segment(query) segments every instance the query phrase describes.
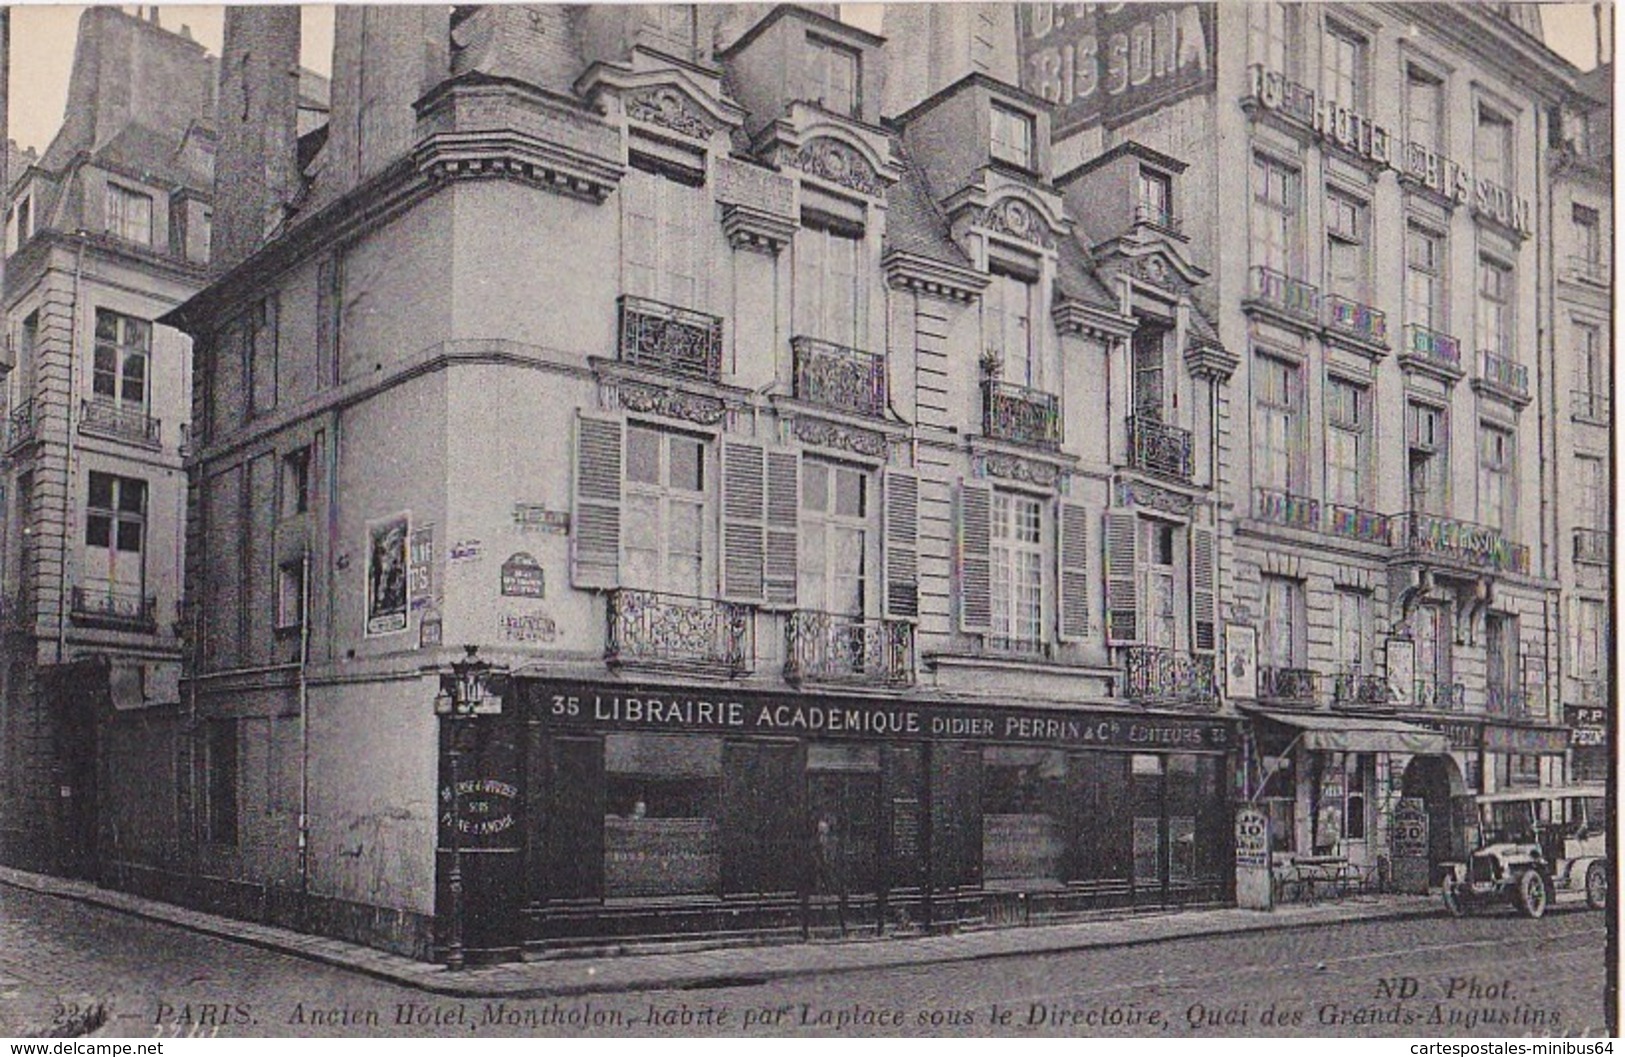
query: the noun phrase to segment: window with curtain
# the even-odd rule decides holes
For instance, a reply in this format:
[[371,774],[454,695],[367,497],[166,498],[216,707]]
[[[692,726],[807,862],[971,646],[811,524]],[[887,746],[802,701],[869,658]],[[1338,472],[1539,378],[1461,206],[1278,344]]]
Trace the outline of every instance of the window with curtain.
[[1577,501],[1576,522],[1582,527],[1606,531],[1609,526],[1609,495],[1604,461],[1599,458],[1581,455],[1575,461]]
[[1433,232],[1413,225],[1407,228],[1406,241],[1406,294],[1405,303],[1407,322],[1432,330],[1443,330],[1445,326],[1441,305],[1444,254],[1443,237]]
[[868,601],[870,564],[868,554],[871,537],[868,473],[860,468],[808,459],[801,464],[802,508],[800,527],[801,570],[798,600],[808,608],[855,617],[864,617]]
[[1364,203],[1339,191],[1328,191],[1326,200],[1327,234],[1327,284],[1330,292],[1363,303],[1369,299],[1367,290],[1369,269],[1368,262],[1367,211]]
[[1028,115],[996,103],[992,105],[990,134],[991,142],[991,153],[994,158],[1023,168],[1032,169],[1034,162],[1034,144],[1033,119]]
[[1299,7],[1294,3],[1268,2],[1250,6],[1249,14],[1249,63],[1263,65],[1265,70],[1291,77],[1293,73],[1295,18]]
[[1513,293],[1512,271],[1509,267],[1487,257],[1480,257],[1477,308],[1477,336],[1479,349],[1507,359],[1513,358],[1511,309]]
[[1299,174],[1296,170],[1266,156],[1256,155],[1253,164],[1253,198],[1250,216],[1252,259],[1253,265],[1267,267],[1290,276],[1296,276],[1298,255],[1298,220],[1300,208]]
[[1367,43],[1364,37],[1341,25],[1328,20],[1324,37],[1323,72],[1323,90],[1327,99],[1357,113],[1364,113],[1367,77],[1366,72]]
[[106,211],[105,222],[106,231],[120,239],[145,246],[150,246],[152,242],[153,196],[108,182],[106,186],[105,207]]
[[1369,592],[1351,588],[1339,587],[1335,594],[1335,633],[1334,648],[1337,652],[1338,671],[1357,674],[1371,674],[1371,596]]
[[626,429],[625,492],[626,521],[636,529],[625,534],[623,575],[625,586],[686,596],[705,596],[703,574],[707,516],[707,445],[703,440],[684,434],[631,425]]
[[1302,668],[1304,664],[1306,622],[1304,590],[1301,580],[1265,574],[1262,578],[1262,602],[1263,616],[1260,638],[1259,667],[1277,669]]
[[1036,499],[996,490],[993,495],[991,529],[992,643],[995,647],[1027,652],[1039,652],[1043,649],[1042,604],[1043,589],[1042,504]]
[[1408,141],[1435,153],[1442,152],[1441,119],[1443,84],[1441,80],[1414,64],[1406,64],[1406,133]]
[[1021,386],[1038,387],[1040,382],[1035,346],[1034,323],[1037,284],[1025,278],[1002,271],[994,271],[983,295],[989,326],[988,343],[1000,357],[1002,380]]
[[1513,190],[1512,141],[1512,124],[1510,119],[1481,102],[1477,108],[1477,116],[1474,140],[1474,179],[1487,180],[1505,189]]
[[1412,402],[1407,406],[1407,426],[1409,450],[1409,494],[1411,511],[1444,514],[1447,491],[1447,464],[1448,442],[1447,425],[1443,409],[1429,405]]
[[1254,363],[1255,434],[1254,443],[1256,485],[1296,494],[1301,490],[1300,454],[1302,447],[1299,436],[1301,419],[1302,398],[1300,372],[1297,365],[1268,355],[1258,355]]
[[1339,378],[1330,378],[1326,393],[1327,441],[1327,496],[1330,502],[1356,507],[1365,506],[1365,461],[1368,449],[1367,435],[1369,428],[1368,391],[1365,386]]
[[1516,528],[1514,469],[1514,436],[1511,431],[1490,425],[1482,425],[1480,433],[1479,521],[1488,527],[1510,532]]
[[637,158],[621,181],[623,232],[622,258],[625,293],[684,308],[702,309],[702,214],[710,205],[704,189],[641,166]]
[[812,97],[823,109],[848,117],[858,116],[860,57],[856,51],[841,44],[810,35],[807,39],[812,61]]
[[859,348],[861,291],[859,261],[862,242],[857,236],[821,226],[805,224],[795,237],[796,268],[796,296],[798,300],[798,324],[803,333],[842,345]]

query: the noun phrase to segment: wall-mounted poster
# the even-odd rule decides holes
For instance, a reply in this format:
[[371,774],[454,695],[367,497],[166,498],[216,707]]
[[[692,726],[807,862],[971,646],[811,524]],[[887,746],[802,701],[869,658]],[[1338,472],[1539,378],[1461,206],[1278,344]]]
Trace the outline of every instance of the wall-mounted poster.
[[1226,697],[1232,700],[1251,700],[1257,697],[1257,633],[1254,627],[1237,624],[1227,624],[1225,630],[1225,675]]
[[371,637],[405,632],[408,625],[408,544],[410,533],[410,514],[405,512],[386,518],[367,522],[368,550],[365,636]]
[[1386,642],[1386,670],[1390,703],[1402,707],[1409,707],[1414,703],[1415,645],[1414,640],[1395,637]]

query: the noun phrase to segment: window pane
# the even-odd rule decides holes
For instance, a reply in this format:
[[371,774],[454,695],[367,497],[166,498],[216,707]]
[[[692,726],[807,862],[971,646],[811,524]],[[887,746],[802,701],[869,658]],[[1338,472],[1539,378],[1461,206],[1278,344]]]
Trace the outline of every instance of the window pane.
[[112,509],[114,504],[114,484],[115,478],[111,475],[92,471],[89,476],[89,506],[99,509]]
[[118,509],[122,512],[139,514],[144,512],[146,487],[145,483],[141,481],[128,479],[119,479],[119,496]]
[[627,460],[626,473],[628,481],[656,485],[660,484],[660,434],[645,429],[629,428],[627,432]]
[[864,476],[857,471],[841,469],[836,471],[836,513],[841,516],[852,517],[863,517],[865,511]]
[[117,549],[122,552],[135,553],[141,551],[141,526],[139,522],[120,520],[117,527]]
[[86,546],[106,548],[111,545],[112,519],[104,515],[91,514],[87,516],[86,529]]
[[703,491],[703,451],[702,442],[690,438],[671,436],[670,483],[672,488],[692,492]]

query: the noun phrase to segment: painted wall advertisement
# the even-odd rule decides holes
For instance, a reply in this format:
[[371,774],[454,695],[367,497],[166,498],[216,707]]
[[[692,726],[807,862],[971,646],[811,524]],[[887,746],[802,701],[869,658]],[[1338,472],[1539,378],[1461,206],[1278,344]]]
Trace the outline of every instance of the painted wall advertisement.
[[404,512],[384,519],[372,520],[367,523],[368,551],[365,636],[372,637],[405,632],[408,624],[408,587],[410,515]]
[[1053,119],[1055,135],[1100,122],[1109,127],[1119,125],[1185,95],[1215,86],[1215,3],[1031,3],[1017,6],[1017,35],[1022,87],[1057,106]]

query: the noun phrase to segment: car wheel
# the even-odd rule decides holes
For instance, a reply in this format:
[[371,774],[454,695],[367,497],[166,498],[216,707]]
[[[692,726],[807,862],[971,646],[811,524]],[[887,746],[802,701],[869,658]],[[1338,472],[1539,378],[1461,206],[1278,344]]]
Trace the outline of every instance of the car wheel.
[[1530,918],[1535,919],[1542,917],[1548,907],[1548,890],[1544,879],[1537,870],[1530,869],[1523,873],[1517,881],[1516,894],[1517,905],[1523,914]]
[[1446,909],[1454,917],[1464,917],[1468,911],[1468,906],[1453,881],[1447,879],[1443,889],[1443,898]]
[[1585,881],[1586,904],[1590,909],[1604,909],[1607,903],[1608,881],[1606,866],[1601,862],[1594,862],[1588,868]]

